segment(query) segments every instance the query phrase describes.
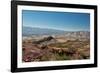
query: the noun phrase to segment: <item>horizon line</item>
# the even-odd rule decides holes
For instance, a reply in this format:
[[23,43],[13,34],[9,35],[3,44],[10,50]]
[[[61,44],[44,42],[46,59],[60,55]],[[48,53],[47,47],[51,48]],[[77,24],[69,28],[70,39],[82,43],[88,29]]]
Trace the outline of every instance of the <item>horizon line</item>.
[[[25,25],[21,27],[25,27],[36,28],[45,29],[49,29],[54,30],[63,31],[68,32],[66,31],[70,32],[73,32],[73,30],[66,30],[58,29],[51,28],[47,28],[43,27],[45,28],[40,27],[28,26]],[[74,30],[76,32],[81,31],[90,32],[90,30]]]

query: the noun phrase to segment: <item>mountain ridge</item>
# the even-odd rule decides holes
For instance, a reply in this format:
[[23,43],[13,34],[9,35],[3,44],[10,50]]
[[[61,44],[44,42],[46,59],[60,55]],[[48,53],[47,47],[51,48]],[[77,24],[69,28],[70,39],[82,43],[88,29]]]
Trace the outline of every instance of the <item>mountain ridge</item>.
[[58,34],[62,34],[73,33],[71,34],[75,33],[73,34],[78,33],[91,33],[88,31],[67,31],[54,29],[42,28],[33,27],[29,27],[23,26],[22,31],[23,36],[37,35],[49,35]]

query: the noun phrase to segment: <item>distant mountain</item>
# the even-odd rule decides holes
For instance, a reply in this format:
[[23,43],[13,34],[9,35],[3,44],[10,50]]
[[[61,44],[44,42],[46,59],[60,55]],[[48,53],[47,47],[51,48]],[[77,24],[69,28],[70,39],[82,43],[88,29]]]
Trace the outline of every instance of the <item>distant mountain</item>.
[[23,27],[22,31],[24,32],[22,32],[23,36],[29,36],[36,35],[40,35],[42,37],[41,35],[55,35],[57,37],[66,37],[69,38],[67,37],[72,38],[70,37],[74,38],[72,37],[77,38],[90,38],[90,32],[88,31],[69,31],[57,30],[53,29],[39,28],[27,27]]
[[27,27],[23,27],[22,32],[23,30],[22,34],[23,32],[23,36],[38,35],[46,35],[59,34],[63,34],[67,32],[65,31],[52,29],[40,28]]

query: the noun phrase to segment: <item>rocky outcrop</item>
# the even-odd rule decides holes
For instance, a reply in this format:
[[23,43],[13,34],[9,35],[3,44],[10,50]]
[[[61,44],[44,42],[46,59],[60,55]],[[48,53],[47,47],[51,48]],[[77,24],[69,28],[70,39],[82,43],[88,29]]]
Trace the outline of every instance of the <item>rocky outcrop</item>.
[[33,41],[33,44],[36,44],[47,45],[54,43],[56,43],[58,41],[51,36],[47,36],[49,37],[44,37],[44,38],[37,41]]

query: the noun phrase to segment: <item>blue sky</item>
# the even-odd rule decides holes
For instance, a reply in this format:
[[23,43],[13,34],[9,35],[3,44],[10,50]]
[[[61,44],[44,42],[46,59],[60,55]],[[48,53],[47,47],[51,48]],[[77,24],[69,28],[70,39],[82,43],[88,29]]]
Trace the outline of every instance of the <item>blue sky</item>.
[[72,12],[74,13],[68,12],[57,12],[45,11],[41,11],[27,10],[23,10],[22,13],[22,20],[23,26],[34,27],[44,28],[53,29],[68,31],[89,31],[90,29],[90,14],[86,13],[76,13]]

